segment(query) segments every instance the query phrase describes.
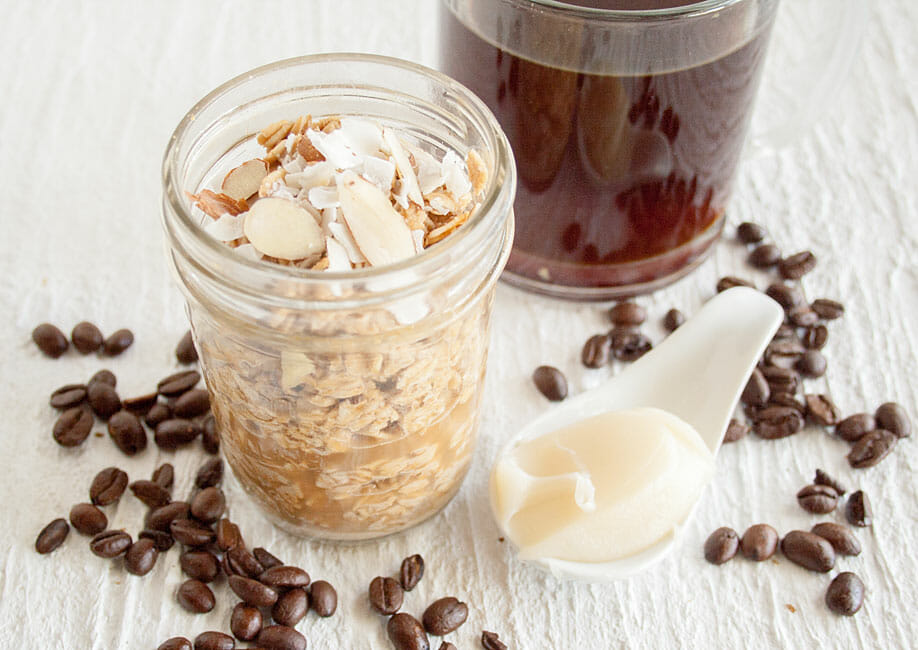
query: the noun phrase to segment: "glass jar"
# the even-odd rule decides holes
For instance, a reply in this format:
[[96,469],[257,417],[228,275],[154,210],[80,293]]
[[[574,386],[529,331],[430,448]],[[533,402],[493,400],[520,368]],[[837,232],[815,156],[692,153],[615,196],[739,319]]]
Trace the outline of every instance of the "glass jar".
[[[508,143],[490,111],[464,87],[435,71],[394,59],[368,55],[336,54],[301,57],[264,66],[231,80],[205,97],[183,118],[168,144],[163,164],[163,216],[171,265],[183,290],[225,457],[241,485],[276,524],[296,534],[327,539],[367,539],[406,529],[439,511],[455,495],[470,465],[477,434],[495,284],[508,257],[513,235],[512,205],[517,177]],[[205,233],[186,193],[214,186],[228,169],[264,153],[254,139],[259,130],[276,120],[305,116],[360,116],[397,130],[403,139],[440,157],[449,148],[463,156],[474,148],[483,158],[489,173],[480,206],[459,230],[416,256],[395,264],[341,272],[313,271],[250,260]]]

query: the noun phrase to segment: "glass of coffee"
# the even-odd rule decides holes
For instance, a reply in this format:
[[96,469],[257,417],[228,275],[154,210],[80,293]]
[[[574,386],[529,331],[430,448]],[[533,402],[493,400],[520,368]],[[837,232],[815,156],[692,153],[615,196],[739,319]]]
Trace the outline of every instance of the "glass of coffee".
[[580,300],[603,300],[651,291],[682,277],[706,258],[723,228],[725,210],[741,154],[779,0],[533,0],[444,0],[441,9],[441,69],[476,92],[497,116],[512,145],[518,170],[515,241],[504,278],[510,283],[539,293]]

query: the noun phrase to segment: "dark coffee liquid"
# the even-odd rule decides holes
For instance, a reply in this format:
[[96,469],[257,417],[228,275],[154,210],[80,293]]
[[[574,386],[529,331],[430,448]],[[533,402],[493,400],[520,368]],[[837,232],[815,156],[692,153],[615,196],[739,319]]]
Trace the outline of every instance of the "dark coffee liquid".
[[[441,68],[477,93],[496,114],[513,147],[520,180],[515,206],[516,236],[508,270],[516,275],[563,285],[595,287],[647,284],[676,273],[704,253],[719,232],[727,196],[741,151],[767,40],[767,31],[722,58],[691,68],[645,76],[596,75],[552,67],[511,54],[483,40],[443,8]],[[578,1],[579,5],[621,9],[666,8],[694,3],[641,0]]]

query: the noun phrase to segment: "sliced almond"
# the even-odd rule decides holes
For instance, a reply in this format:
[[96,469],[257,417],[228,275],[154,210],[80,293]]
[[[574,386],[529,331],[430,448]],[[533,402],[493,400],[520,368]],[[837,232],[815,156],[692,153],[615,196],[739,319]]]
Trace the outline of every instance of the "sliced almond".
[[423,205],[423,197],[421,192],[416,174],[412,166],[407,153],[398,138],[392,131],[385,129],[383,135],[385,143],[389,148],[390,152],[395,163],[398,174],[404,185],[408,199],[419,205]]
[[195,195],[188,193],[187,196],[206,214],[216,220],[225,214],[229,214],[233,216],[237,215],[248,210],[248,205],[245,199],[236,199],[225,194],[220,193],[216,193],[210,190],[204,189],[199,194]]
[[414,255],[414,246],[410,231],[402,218],[391,204],[388,197],[377,186],[349,170],[341,173],[338,183],[339,196],[341,213],[357,244],[363,254],[372,265],[377,266],[393,263]]
[[268,164],[263,160],[257,158],[245,162],[229,171],[224,178],[221,186],[223,193],[234,199],[247,199],[258,192],[262,181],[268,173]]
[[320,228],[311,214],[304,208],[288,200],[269,197],[256,201],[246,215],[243,232],[251,244],[262,254],[284,260],[296,260],[318,255],[324,250],[324,238]]

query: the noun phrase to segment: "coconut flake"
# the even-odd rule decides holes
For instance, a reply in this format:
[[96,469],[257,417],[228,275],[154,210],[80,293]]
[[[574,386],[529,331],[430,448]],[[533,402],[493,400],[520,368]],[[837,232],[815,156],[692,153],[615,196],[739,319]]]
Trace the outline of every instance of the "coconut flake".
[[445,179],[441,163],[432,155],[423,149],[416,147],[407,147],[414,158],[417,168],[417,175],[420,191],[425,196],[442,185]]
[[243,236],[243,224],[245,217],[245,213],[235,216],[225,213],[215,221],[210,221],[204,225],[205,231],[219,241],[226,242],[232,241]]
[[306,168],[307,164],[306,160],[302,156],[295,152],[294,152],[293,156],[285,159],[281,161],[282,167],[287,171],[288,175],[302,172]]
[[465,163],[456,152],[451,149],[448,150],[443,159],[441,165],[444,175],[444,184],[448,192],[457,198],[463,197],[473,188],[467,172]]
[[328,262],[328,270],[333,272],[338,271],[347,271],[352,269],[350,258],[344,246],[337,241],[334,237],[326,237],[326,251]]
[[328,223],[328,230],[339,244],[344,247],[352,264],[357,265],[367,261],[365,257],[360,251],[349,229],[344,224],[335,222]]
[[381,149],[383,145],[383,138],[382,131],[378,125],[371,121],[352,117],[340,118],[340,127],[335,132],[340,134],[350,149],[360,156],[366,158],[376,155]]
[[398,138],[392,131],[385,129],[383,133],[384,140],[389,147],[393,159],[399,176],[405,189],[407,198],[414,202],[419,206],[423,206],[423,199],[415,172],[411,165],[407,153]]
[[411,233],[415,248],[416,255],[420,253],[424,250],[424,239],[426,234],[424,230],[412,230]]
[[395,178],[395,174],[396,170],[395,166],[391,161],[371,156],[364,159],[363,172],[363,176],[386,193],[390,192]]
[[339,206],[339,194],[337,186],[320,186],[314,187],[308,191],[308,199],[314,208],[320,210]]
[[327,185],[332,179],[336,171],[335,166],[326,161],[309,164],[302,171],[293,173],[288,173],[285,178],[286,183],[291,186],[307,191],[313,187]]
[[306,134],[313,146],[325,157],[326,161],[338,169],[349,169],[359,166],[363,160],[349,145],[345,137],[340,132],[339,128],[327,134],[321,131],[316,131],[309,129]]
[[256,261],[260,260],[262,256],[252,244],[248,243],[239,246],[233,249],[236,253],[245,258]]

